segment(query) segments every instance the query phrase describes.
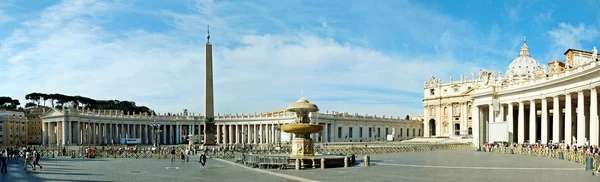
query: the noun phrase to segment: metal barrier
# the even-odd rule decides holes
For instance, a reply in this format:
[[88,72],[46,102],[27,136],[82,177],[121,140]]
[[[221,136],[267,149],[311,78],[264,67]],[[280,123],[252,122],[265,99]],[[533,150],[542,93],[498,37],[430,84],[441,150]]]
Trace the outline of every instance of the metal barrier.
[[[500,147],[498,148],[491,148],[490,152],[503,153],[510,154],[510,151],[514,151],[514,155],[523,155],[543,157],[554,158],[562,160],[566,160],[586,165],[586,162],[591,162],[591,165],[596,171],[600,171],[600,157],[592,154],[586,154],[581,150],[577,152],[571,150],[567,150],[555,149],[551,150],[547,148],[540,149],[536,148],[529,149],[531,148],[515,147]],[[586,159],[591,158],[591,161]]]

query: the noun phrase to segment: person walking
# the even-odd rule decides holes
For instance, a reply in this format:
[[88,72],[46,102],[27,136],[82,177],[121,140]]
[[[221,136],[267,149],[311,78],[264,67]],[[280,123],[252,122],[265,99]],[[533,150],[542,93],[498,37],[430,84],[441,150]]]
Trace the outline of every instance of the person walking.
[[44,168],[39,164],[39,160],[41,156],[40,157],[40,153],[34,150],[33,155],[33,170],[35,170],[35,166],[39,166],[40,169]]
[[206,157],[205,153],[202,153],[200,157],[200,161],[199,161],[201,164],[202,169],[204,169],[206,162]]
[[174,162],[175,156],[175,147],[172,147],[170,152],[171,156],[171,162]]
[[25,154],[24,170],[26,170],[26,169],[28,165],[31,166],[32,169],[35,170],[34,166],[31,163],[31,154],[28,150]]
[[1,165],[0,173],[6,173],[7,171],[7,166],[6,162],[8,157],[8,151],[6,150],[2,150],[0,153],[0,160],[2,164]]

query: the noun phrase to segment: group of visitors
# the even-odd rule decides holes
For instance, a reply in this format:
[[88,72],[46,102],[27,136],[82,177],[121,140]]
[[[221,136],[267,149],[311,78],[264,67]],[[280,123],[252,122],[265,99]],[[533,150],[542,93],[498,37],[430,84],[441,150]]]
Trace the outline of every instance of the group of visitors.
[[[190,149],[190,147],[186,147],[185,149],[182,148],[179,152],[181,160],[181,162],[189,162],[190,155],[194,154],[196,150],[194,149]],[[200,163],[202,168],[204,169],[206,162],[206,152],[204,152],[200,155],[199,159],[199,163]],[[171,162],[174,162],[175,160],[176,153],[176,149],[174,146],[170,148]]]
[[[524,143],[522,144],[514,143],[510,145],[515,148],[523,148],[531,150],[534,149],[546,149],[551,151],[554,150],[567,150],[575,152],[584,152],[587,154],[593,155],[600,156],[600,149],[598,146],[594,145],[587,145],[579,146],[560,143],[537,144],[532,144]],[[503,142],[505,143],[493,143],[485,144],[485,149],[486,149],[490,152],[497,148],[504,147],[509,147],[509,143]]]
[[[3,173],[7,173],[7,162],[10,161],[18,161],[21,155],[20,151],[17,146],[13,149],[14,148],[3,149],[5,150],[0,150],[0,157],[1,167],[0,172]],[[40,169],[44,168],[39,164],[39,160],[41,157],[40,153],[34,148],[32,149],[28,147],[28,148],[23,151],[24,163],[24,170],[27,170],[27,166],[31,166],[32,170],[36,170],[36,166],[39,166]]]

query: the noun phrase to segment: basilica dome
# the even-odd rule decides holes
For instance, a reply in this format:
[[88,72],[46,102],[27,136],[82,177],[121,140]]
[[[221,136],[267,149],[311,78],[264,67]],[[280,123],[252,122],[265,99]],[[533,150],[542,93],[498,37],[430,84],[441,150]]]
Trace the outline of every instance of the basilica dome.
[[506,76],[510,78],[517,79],[525,78],[530,77],[530,75],[534,74],[541,69],[543,69],[541,65],[533,58],[531,57],[529,53],[529,49],[526,43],[525,39],[524,42],[521,48],[519,57],[518,57],[511,62],[506,72]]

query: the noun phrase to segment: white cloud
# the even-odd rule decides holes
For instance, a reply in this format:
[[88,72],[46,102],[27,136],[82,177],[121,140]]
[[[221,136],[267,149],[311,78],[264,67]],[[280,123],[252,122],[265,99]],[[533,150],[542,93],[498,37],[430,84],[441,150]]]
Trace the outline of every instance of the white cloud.
[[[461,70],[476,71],[475,64],[457,61],[452,55],[387,54],[362,45],[353,45],[327,37],[304,32],[273,34],[255,34],[248,30],[240,30],[234,25],[236,17],[223,17],[214,15],[215,4],[210,1],[198,3],[194,14],[183,14],[163,12],[161,16],[174,28],[169,31],[156,33],[138,29],[116,35],[108,30],[105,23],[113,10],[123,6],[103,1],[96,2],[66,1],[46,9],[38,18],[23,22],[23,27],[16,30],[2,42],[0,49],[0,62],[7,66],[0,69],[6,76],[0,79],[0,90],[12,97],[23,99],[24,95],[31,92],[61,93],[73,95],[82,95],[100,99],[132,100],[161,112],[180,112],[184,107],[195,113],[203,111],[204,73],[204,38],[205,26],[209,21],[216,30],[211,33],[214,58],[215,100],[216,112],[258,112],[282,108],[299,97],[302,89],[308,99],[318,104],[322,110],[335,110],[353,112],[402,116],[422,113],[421,96],[423,81],[431,75],[445,75],[460,74]],[[449,47],[457,44],[453,33],[452,38],[441,40]],[[342,98],[342,101],[331,101],[327,98]],[[324,20],[321,28],[330,28]],[[377,90],[368,93],[365,89]],[[347,89],[347,87],[364,89]]]
[[558,27],[548,31],[547,34],[552,42],[551,48],[547,56],[548,60],[558,59],[560,60],[564,59],[559,56],[563,55],[564,51],[570,48],[586,50],[591,50],[591,48],[586,47],[582,47],[582,42],[591,41],[596,39],[600,34],[600,32],[597,27],[586,25],[582,23],[578,25],[574,25],[567,23],[558,23]]

